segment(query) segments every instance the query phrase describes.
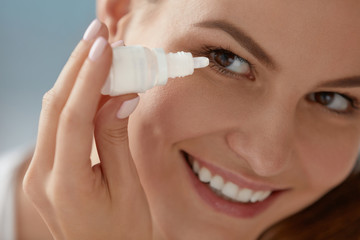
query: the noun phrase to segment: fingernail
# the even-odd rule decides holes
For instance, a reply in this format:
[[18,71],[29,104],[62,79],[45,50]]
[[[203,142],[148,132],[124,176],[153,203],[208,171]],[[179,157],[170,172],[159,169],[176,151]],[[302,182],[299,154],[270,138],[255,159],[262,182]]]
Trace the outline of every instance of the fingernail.
[[98,37],[91,48],[90,53],[89,51],[89,56],[88,56],[90,60],[95,61],[101,56],[104,51],[105,48],[107,44],[107,40],[106,40],[102,37]]
[[117,41],[111,44],[111,46],[112,48],[121,46],[125,46],[124,41],[122,40],[118,40],[120,41]]
[[139,96],[130,100],[125,101],[122,105],[117,113],[116,117],[120,119],[124,119],[128,117],[136,108],[139,102]]
[[94,39],[96,36],[101,27],[101,24],[99,20],[97,19],[96,19],[92,21],[92,22],[89,26],[85,32],[83,36],[83,39],[88,41]]

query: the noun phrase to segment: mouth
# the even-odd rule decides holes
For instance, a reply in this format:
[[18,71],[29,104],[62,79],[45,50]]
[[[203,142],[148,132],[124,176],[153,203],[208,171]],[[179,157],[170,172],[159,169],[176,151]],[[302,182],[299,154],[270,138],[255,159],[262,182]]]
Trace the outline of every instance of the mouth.
[[281,189],[265,184],[250,182],[247,181],[238,176],[196,158],[186,152],[182,151],[183,156],[187,166],[191,181],[196,191],[205,202],[217,211],[221,212],[234,217],[243,218],[251,218],[263,212],[282,194],[287,190],[285,189]]

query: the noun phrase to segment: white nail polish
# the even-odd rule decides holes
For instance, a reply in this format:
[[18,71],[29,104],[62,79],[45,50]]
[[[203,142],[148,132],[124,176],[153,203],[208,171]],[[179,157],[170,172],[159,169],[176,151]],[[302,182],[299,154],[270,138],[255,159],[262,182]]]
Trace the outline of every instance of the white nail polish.
[[125,119],[125,118],[129,117],[129,116],[136,108],[139,102],[140,97],[137,97],[130,100],[125,101],[121,106],[118,112],[117,113],[117,118],[121,119]]

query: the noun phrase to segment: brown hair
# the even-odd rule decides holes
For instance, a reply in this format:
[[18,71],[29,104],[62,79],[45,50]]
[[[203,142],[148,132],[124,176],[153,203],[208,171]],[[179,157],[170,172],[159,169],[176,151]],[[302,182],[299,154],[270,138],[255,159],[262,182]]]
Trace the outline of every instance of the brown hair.
[[328,193],[315,203],[302,211],[276,224],[264,232],[257,240],[310,240],[360,240],[360,173],[358,170],[360,165],[360,161],[358,161],[353,173],[341,184]]

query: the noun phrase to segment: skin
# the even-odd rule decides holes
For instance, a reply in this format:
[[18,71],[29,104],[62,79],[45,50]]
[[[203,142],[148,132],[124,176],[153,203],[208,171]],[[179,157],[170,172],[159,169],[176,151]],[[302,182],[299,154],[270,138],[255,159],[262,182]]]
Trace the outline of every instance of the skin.
[[[335,112],[323,104],[309,100],[308,94],[325,91],[350,95],[360,99],[360,87],[318,86],[340,78],[360,76],[360,22],[358,16],[360,5],[359,1],[309,1],[305,2],[216,0],[160,1],[156,3],[132,2],[134,9],[127,12],[129,1],[98,0],[98,17],[108,26],[110,43],[123,38],[127,45],[143,45],[149,47],[161,47],[170,52],[181,50],[198,53],[204,44],[227,49],[255,64],[254,79],[221,74],[213,68],[207,68],[181,80],[172,80],[165,86],[155,88],[140,95],[140,103],[130,119],[116,119],[115,114],[124,101],[136,97],[131,94],[110,99],[100,96],[99,91],[105,80],[111,61],[110,45],[96,62],[90,62],[86,57],[94,40],[81,42],[67,64],[54,87],[46,96],[41,118],[38,145],[24,181],[24,190],[43,217],[55,238],[80,239],[114,238],[135,239],[254,239],[266,229],[278,221],[299,211],[314,202],[346,178],[354,166],[360,142],[360,111],[350,107],[347,114]],[[221,168],[241,176],[289,189],[265,211],[253,218],[235,218],[214,210],[201,199],[192,186],[180,151],[189,152]],[[278,67],[270,69],[224,31],[194,26],[206,20],[225,20],[248,34],[271,56]],[[102,167],[89,168],[92,134],[94,130]],[[107,38],[107,31],[104,24],[98,34]],[[98,70],[95,77],[92,69]]]

